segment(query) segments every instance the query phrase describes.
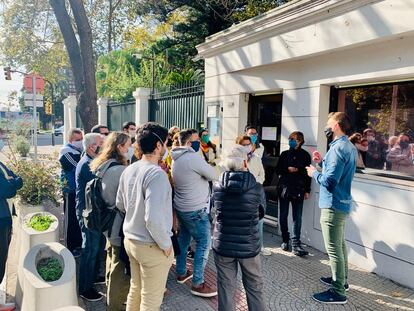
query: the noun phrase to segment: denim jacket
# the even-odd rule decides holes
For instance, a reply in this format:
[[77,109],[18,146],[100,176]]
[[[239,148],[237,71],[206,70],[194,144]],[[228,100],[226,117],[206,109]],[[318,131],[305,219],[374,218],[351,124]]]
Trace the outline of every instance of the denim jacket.
[[352,206],[351,185],[356,168],[357,156],[357,151],[354,145],[348,140],[347,136],[341,136],[333,141],[330,145],[330,149],[325,156],[322,162],[322,173],[315,171],[313,177],[320,186],[319,207],[322,208],[333,208],[349,214]]

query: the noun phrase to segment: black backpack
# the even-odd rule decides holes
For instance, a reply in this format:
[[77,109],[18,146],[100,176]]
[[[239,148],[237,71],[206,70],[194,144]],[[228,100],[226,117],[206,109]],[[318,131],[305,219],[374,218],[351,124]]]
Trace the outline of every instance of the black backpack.
[[[102,177],[96,177],[88,182],[85,189],[85,208],[82,213],[83,218],[85,226],[90,230],[100,232],[104,232],[108,231],[108,236],[110,236],[113,223],[118,210],[116,207],[112,209],[109,208],[103,199],[101,192],[102,188]],[[109,165],[108,169],[113,166],[121,164],[114,162]]]

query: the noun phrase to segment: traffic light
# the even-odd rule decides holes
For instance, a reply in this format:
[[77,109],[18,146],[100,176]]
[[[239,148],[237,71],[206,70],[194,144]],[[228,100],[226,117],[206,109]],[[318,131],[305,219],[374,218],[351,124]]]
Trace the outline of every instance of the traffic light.
[[45,114],[48,115],[52,115],[53,111],[52,113],[52,103],[50,99],[47,99],[45,103]]
[[5,80],[9,80],[13,79],[11,77],[11,68],[9,67],[5,67],[3,68],[4,72]]

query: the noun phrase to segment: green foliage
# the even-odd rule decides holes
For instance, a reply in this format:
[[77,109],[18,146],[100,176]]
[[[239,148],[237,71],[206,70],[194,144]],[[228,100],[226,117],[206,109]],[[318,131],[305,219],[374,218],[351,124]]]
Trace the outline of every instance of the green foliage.
[[18,153],[21,157],[26,157],[28,154],[30,150],[30,144],[27,139],[26,137],[22,136],[19,135],[19,136],[14,137],[12,143],[12,148],[14,148]]
[[59,163],[53,157],[45,157],[47,158],[42,158],[36,162],[29,160],[15,158],[10,163],[12,170],[23,179],[23,187],[17,192],[22,201],[34,205],[40,205],[44,200],[49,200],[55,204],[56,204],[60,198],[61,183],[59,177]]
[[48,258],[40,259],[37,265],[37,271],[42,278],[44,280],[47,282],[51,282],[59,280],[63,273],[63,268],[61,264],[57,258],[50,257]]
[[30,227],[37,231],[44,231],[48,230],[50,226],[55,220],[54,218],[49,215],[43,215],[39,213],[39,214],[34,215],[30,220],[28,224]]

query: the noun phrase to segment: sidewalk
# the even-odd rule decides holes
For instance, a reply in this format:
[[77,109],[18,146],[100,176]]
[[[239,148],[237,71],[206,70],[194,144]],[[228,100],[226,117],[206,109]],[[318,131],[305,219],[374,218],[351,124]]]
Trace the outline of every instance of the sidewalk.
[[[327,289],[318,280],[320,276],[328,276],[330,272],[327,255],[309,247],[310,255],[306,258],[300,258],[282,251],[279,247],[281,238],[266,231],[265,236],[265,246],[272,250],[272,256],[262,258],[265,287],[264,292],[268,310],[371,310],[375,311],[386,310],[414,310],[414,290],[407,289],[386,279],[360,269],[350,265],[350,289],[348,297],[348,304],[341,306],[320,305],[312,300],[311,295],[316,292]],[[170,273],[167,285],[169,293],[165,298],[161,310],[200,311],[210,311],[217,310],[217,299],[206,299],[195,297],[190,294],[190,281],[184,285],[176,284],[175,279],[175,273],[173,268]],[[11,247],[10,256],[8,263],[8,279],[7,284],[8,294],[14,295],[17,256],[16,236],[14,236]],[[240,278],[238,284],[239,289],[236,294],[236,311],[248,310]],[[89,311],[102,311],[106,310],[104,298],[101,302],[88,303],[79,298],[80,306]],[[206,281],[210,284],[215,284],[216,277],[213,259],[211,255],[206,270]],[[97,286],[99,291],[105,292],[105,286]]]

